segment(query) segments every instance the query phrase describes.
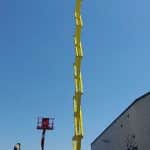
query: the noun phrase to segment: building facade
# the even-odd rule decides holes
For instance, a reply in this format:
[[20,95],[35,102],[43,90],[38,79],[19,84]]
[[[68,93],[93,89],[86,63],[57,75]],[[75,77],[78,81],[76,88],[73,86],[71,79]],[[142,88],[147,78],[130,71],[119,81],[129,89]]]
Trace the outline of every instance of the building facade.
[[91,150],[149,150],[150,148],[150,92],[149,92],[137,99],[116,119],[93,141],[91,145]]

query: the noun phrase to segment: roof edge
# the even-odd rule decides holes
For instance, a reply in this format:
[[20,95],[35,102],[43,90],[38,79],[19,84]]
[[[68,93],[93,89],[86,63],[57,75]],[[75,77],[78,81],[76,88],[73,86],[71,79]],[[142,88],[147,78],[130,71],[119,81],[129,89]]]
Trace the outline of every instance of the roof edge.
[[125,111],[126,113],[132,106],[143,98],[148,96],[149,94],[150,96],[150,92],[148,92],[143,95],[135,99],[123,112],[115,119],[110,123],[111,124],[107,126],[109,127],[107,127],[102,131],[100,135],[95,138],[95,140],[90,144],[93,145],[99,138],[100,137],[114,124],[124,113],[125,115]]

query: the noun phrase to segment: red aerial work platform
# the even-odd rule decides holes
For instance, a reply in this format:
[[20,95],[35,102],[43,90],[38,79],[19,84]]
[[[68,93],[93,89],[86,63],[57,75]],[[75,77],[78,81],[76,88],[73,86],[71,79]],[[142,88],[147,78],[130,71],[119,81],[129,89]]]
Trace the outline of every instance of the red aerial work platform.
[[45,136],[46,130],[53,130],[54,128],[54,118],[50,118],[40,117],[39,116],[37,124],[37,128],[38,130],[42,130],[41,146],[41,149],[44,150]]

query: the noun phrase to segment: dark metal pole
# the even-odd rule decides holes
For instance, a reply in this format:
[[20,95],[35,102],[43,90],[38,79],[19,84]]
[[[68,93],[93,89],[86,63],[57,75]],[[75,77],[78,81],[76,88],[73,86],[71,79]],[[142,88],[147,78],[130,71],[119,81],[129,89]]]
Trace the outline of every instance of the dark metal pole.
[[45,137],[46,130],[44,129],[43,129],[41,142],[41,150],[44,150]]
[[14,146],[14,150],[21,150],[21,145],[22,144],[18,143]]

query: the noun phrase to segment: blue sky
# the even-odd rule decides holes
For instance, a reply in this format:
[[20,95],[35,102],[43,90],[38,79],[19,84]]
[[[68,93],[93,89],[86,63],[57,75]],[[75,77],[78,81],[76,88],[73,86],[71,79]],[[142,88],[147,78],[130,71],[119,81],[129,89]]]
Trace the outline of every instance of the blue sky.
[[[4,150],[10,150],[16,142],[22,142],[22,150],[31,149],[40,149],[40,141],[41,133],[36,130],[36,120],[38,116],[46,116],[55,117],[55,130],[46,136],[46,145],[45,149],[60,149],[64,150],[68,149],[72,149],[71,139],[73,134],[73,122],[72,97],[74,93],[73,72],[72,65],[74,61],[73,35],[74,33],[74,22],[73,13],[75,1],[71,0],[58,1],[46,0],[14,0],[1,0],[0,3],[0,117],[1,121],[0,128],[0,147]],[[124,1],[116,0],[117,1],[107,0],[103,1],[97,0],[88,1],[84,0],[82,10],[84,24],[84,28],[82,34],[82,39],[84,50],[84,57],[82,67],[83,77],[84,83],[83,108],[85,135],[83,142],[83,150],[90,150],[90,143],[136,98],[149,91],[150,87],[150,75],[149,66],[150,62],[149,58],[150,52],[150,32],[149,28],[150,24],[150,12],[149,8],[150,2],[147,0],[128,0]]]

